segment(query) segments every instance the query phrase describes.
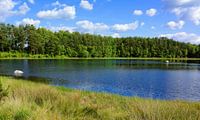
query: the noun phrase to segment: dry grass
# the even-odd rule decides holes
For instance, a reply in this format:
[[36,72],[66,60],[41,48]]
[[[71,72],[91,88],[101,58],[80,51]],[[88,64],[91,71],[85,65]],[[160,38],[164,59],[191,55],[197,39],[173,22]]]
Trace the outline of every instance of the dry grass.
[[0,79],[5,87],[10,85],[9,96],[0,102],[0,120],[64,120],[92,120],[96,119],[101,120],[200,120],[200,103],[192,103],[180,101],[163,101],[146,99],[123,97],[119,96],[100,93],[87,92],[54,87],[38,83],[29,82],[29,81],[18,80],[8,77],[1,77]]

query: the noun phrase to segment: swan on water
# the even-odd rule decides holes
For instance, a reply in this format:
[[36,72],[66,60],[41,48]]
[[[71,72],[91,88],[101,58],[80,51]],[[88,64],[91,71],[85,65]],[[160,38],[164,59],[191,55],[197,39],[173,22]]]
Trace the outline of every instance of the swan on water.
[[24,75],[23,74],[24,72],[20,70],[16,70],[15,69],[14,74],[16,77],[20,77]]

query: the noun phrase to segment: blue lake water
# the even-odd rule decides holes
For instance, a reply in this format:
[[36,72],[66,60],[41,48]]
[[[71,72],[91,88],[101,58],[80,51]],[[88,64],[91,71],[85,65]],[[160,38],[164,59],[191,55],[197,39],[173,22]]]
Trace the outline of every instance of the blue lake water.
[[17,69],[24,71],[24,77],[41,83],[44,79],[53,85],[60,86],[64,86],[70,88],[93,91],[100,92],[105,92],[117,94],[125,96],[137,96],[145,98],[161,99],[174,100],[178,99],[194,101],[200,101],[200,61],[185,61],[173,62],[165,63],[165,61],[158,61],[136,60],[0,60],[0,74],[5,75],[13,75],[13,71]]

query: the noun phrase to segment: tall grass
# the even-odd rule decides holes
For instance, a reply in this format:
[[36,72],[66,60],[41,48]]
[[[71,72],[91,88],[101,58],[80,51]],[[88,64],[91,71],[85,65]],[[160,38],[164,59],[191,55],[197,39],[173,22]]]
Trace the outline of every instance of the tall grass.
[[200,120],[200,103],[193,103],[181,101],[164,101],[147,99],[124,97],[120,96],[101,93],[87,92],[77,90],[73,90],[59,87],[55,87],[38,83],[28,82],[30,81],[16,80],[14,78],[6,77],[0,77],[1,80],[4,86],[10,86],[9,94],[4,101],[0,103],[0,120],[14,119],[15,120],[96,120],[159,120]]
[[5,87],[3,86],[1,80],[0,82],[0,102],[6,97],[8,96],[8,86],[7,88],[3,88]]

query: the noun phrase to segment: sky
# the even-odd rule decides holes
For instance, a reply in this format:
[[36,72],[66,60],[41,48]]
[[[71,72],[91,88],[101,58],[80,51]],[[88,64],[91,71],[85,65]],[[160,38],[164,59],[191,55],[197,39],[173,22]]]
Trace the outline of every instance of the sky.
[[29,24],[33,25],[37,27],[44,27],[53,31],[66,30],[72,32],[77,31],[83,33],[99,34],[104,36],[121,37],[137,36],[146,37],[166,37],[171,38],[178,41],[195,44],[200,44],[200,0],[0,0],[0,22],[12,24],[17,25],[15,26]]

